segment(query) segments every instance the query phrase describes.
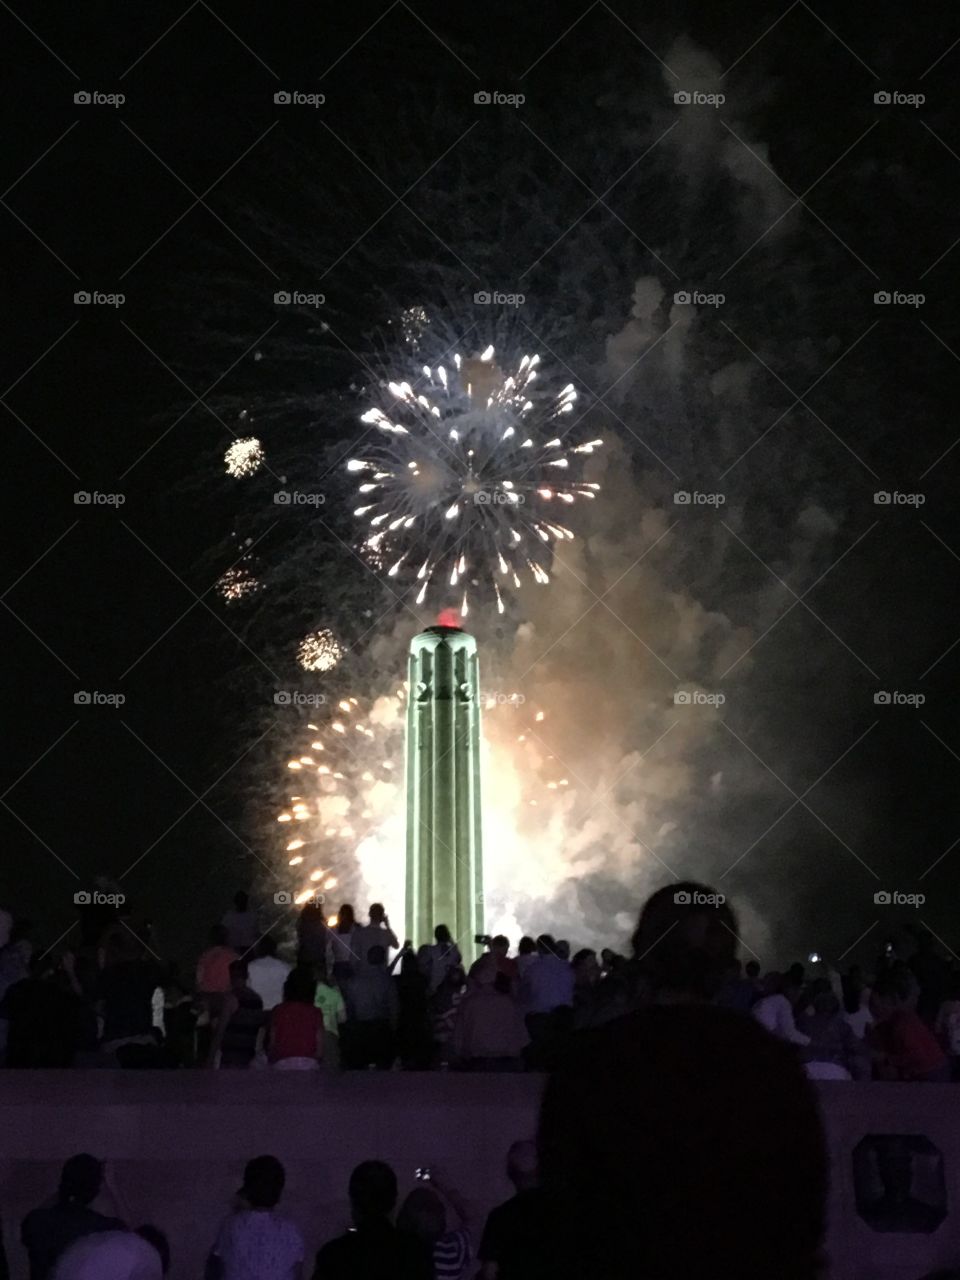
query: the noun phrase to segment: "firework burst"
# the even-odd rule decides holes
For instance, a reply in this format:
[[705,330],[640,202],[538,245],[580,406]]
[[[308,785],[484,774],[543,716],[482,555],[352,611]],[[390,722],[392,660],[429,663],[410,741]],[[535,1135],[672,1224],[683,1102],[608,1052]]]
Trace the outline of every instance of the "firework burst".
[[571,383],[557,393],[541,392],[537,384],[539,356],[523,356],[514,372],[506,375],[496,363],[493,346],[474,358],[454,355],[450,366],[424,366],[416,382],[388,382],[390,405],[368,409],[360,420],[377,431],[376,444],[363,456],[351,459],[346,468],[359,477],[362,502],[353,513],[366,522],[363,552],[382,561],[390,578],[408,572],[420,583],[415,601],[422,604],[431,590],[456,593],[462,616],[467,614],[470,588],[485,587],[495,596],[500,613],[504,612],[504,590],[519,589],[526,574],[542,585],[549,581],[550,544],[575,536],[557,517],[560,510],[580,498],[595,498],[599,486],[575,476],[575,462],[601,445],[600,439],[568,447],[557,431],[557,422],[572,411],[578,394]]
[[343,649],[330,629],[321,629],[307,635],[300,643],[297,654],[299,664],[305,670],[319,672],[327,672],[334,669],[343,655]]
[[254,437],[237,438],[229,447],[224,454],[224,461],[227,473],[231,476],[237,478],[242,478],[254,473],[264,461],[265,456],[261,441]]

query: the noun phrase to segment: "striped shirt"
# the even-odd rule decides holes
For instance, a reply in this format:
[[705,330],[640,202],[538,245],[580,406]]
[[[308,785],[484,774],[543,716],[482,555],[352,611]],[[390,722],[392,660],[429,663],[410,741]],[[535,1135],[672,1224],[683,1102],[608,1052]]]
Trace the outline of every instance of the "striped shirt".
[[435,1280],[462,1280],[469,1265],[471,1253],[469,1234],[464,1230],[456,1230],[443,1233],[435,1243],[433,1253]]

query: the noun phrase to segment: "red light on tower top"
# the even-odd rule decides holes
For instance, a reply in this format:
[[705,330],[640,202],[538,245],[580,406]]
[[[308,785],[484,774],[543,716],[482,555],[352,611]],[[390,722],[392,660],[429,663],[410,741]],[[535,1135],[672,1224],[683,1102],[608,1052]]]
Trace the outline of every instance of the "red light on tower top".
[[462,630],[462,620],[460,612],[453,608],[445,608],[438,613],[436,621],[436,626],[445,628]]

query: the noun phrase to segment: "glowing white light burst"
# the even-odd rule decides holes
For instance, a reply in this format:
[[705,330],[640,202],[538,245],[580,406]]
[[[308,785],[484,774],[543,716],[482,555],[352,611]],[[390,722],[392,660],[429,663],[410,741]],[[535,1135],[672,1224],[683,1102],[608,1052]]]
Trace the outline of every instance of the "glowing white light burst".
[[261,441],[254,437],[237,438],[225,452],[224,458],[227,474],[237,478],[248,476],[257,470],[264,460],[265,456]]
[[334,669],[343,655],[343,650],[330,629],[322,629],[307,635],[300,643],[297,653],[298,662],[306,671],[326,672]]
[[499,611],[504,612],[504,593],[519,588],[527,573],[539,584],[548,583],[549,544],[574,537],[558,514],[579,497],[594,498],[600,487],[575,475],[579,455],[589,455],[603,443],[599,439],[569,446],[558,432],[558,421],[573,411],[577,393],[572,383],[555,393],[538,389],[539,355],[524,356],[510,375],[500,370],[492,346],[476,357],[454,355],[450,366],[424,367],[413,381],[388,382],[389,404],[367,410],[360,420],[378,431],[373,448],[347,463],[348,471],[358,476],[361,502],[353,512],[367,523],[362,551],[381,560],[391,578],[407,572],[420,584],[416,600],[421,604],[432,589],[455,594],[467,614],[470,587],[484,586],[496,598]]
[[[282,875],[299,903],[319,892],[347,900],[385,901],[394,919],[403,919],[405,822],[403,767],[405,690],[372,700],[349,697],[332,706],[329,720],[302,726],[287,764],[291,788],[276,819],[281,840]],[[561,855],[573,796],[571,783],[540,734],[545,713],[525,707],[522,699],[487,696],[484,700],[483,747],[485,865],[491,927],[518,927],[502,904],[541,894],[565,875]]]
[[[294,892],[300,902],[318,892],[325,895],[337,889],[352,895],[361,879],[372,886],[380,884],[385,869],[380,860],[380,841],[395,852],[403,847],[404,831],[402,758],[405,694],[401,688],[394,694],[371,701],[350,697],[336,703],[327,722],[307,724],[287,765],[295,785],[276,821],[283,825],[284,859],[296,878]],[[402,855],[399,873],[402,887]]]
[[261,584],[250,570],[242,566],[235,566],[225,571],[217,582],[217,589],[228,604],[235,603],[257,592],[260,588]]

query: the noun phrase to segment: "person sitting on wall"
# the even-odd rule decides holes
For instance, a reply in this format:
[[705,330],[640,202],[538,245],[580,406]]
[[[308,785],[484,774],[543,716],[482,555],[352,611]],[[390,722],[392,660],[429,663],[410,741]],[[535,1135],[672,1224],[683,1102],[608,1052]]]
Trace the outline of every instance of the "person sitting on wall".
[[940,1082],[950,1080],[949,1061],[932,1033],[910,1004],[910,996],[896,975],[891,973],[878,979],[873,988],[870,1005],[875,1024],[867,1031],[867,1043],[873,1054],[875,1076],[879,1079],[919,1082]]

